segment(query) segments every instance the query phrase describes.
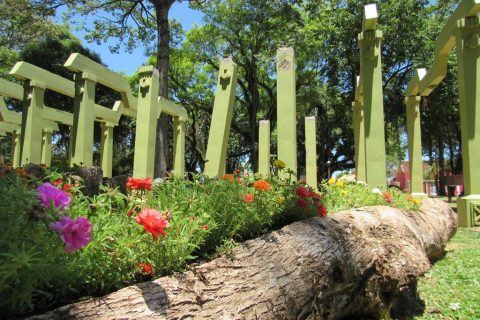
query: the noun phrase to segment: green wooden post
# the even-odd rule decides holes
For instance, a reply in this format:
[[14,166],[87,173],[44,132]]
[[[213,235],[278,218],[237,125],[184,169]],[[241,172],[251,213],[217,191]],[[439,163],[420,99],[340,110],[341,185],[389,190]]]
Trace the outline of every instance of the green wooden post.
[[358,102],[352,102],[353,112],[353,123],[354,129],[355,151],[355,167],[356,177],[357,181],[366,182],[366,176],[365,153],[365,148],[364,123],[363,106]]
[[221,61],[220,65],[214,104],[208,142],[206,156],[207,161],[205,165],[205,175],[212,177],[221,177],[225,172],[225,164],[226,160],[227,146],[230,130],[233,107],[235,100],[235,94],[237,79],[237,65],[233,62],[232,58],[225,58]]
[[185,119],[178,117],[174,117],[173,123],[174,151],[173,168],[175,175],[180,177],[184,177],[185,171]]
[[46,165],[48,167],[52,166],[51,165],[52,147],[52,135],[54,131],[52,128],[48,127],[43,129],[42,147],[41,156],[41,163]]
[[306,179],[307,185],[311,186],[316,190],[318,189],[317,178],[317,161],[316,138],[316,118],[312,116],[313,117],[305,117],[305,138],[306,160]]
[[142,66],[139,70],[140,77],[139,84],[139,89],[137,113],[137,120],[135,144],[134,163],[133,176],[136,178],[154,178],[155,147],[157,120],[161,111],[156,108],[157,104],[159,91],[159,72],[152,66]]
[[101,166],[103,173],[104,177],[111,178],[112,176],[113,149],[113,129],[116,124],[106,122],[102,122],[101,125]]
[[24,82],[24,93],[22,118],[21,141],[21,166],[25,165],[29,163],[39,164],[41,161],[41,156],[42,146],[41,142],[43,122],[43,117],[44,95],[46,87],[44,83],[34,80]]
[[383,38],[382,32],[374,29],[376,24],[377,15],[375,5],[366,5],[364,13],[364,23],[363,30],[358,37],[360,49],[360,77],[363,87],[364,124],[365,136],[365,149],[366,179],[367,183],[372,186],[381,186],[385,187],[387,182],[386,175],[386,157],[384,123],[383,98],[382,80],[381,59],[381,42]]
[[21,146],[21,132],[19,131],[14,131],[12,134],[12,166],[15,168],[20,166]]
[[74,144],[73,126],[69,126],[69,138],[67,155],[68,163],[69,167],[73,167],[73,159],[72,157],[74,145],[75,143]]
[[480,226],[480,90],[479,86],[480,80],[480,24],[478,16],[469,16],[457,22],[456,44],[457,50],[460,105],[460,113],[462,148],[464,191],[465,196],[459,199],[458,206],[459,222],[459,226],[464,227]]
[[267,178],[270,174],[270,120],[261,120],[259,123],[259,143],[258,150],[259,154],[258,159],[258,173]]
[[[277,146],[278,159],[286,163],[286,167],[295,173],[292,178],[296,178],[297,168],[297,154],[296,117],[296,90],[295,67],[295,57],[293,48],[284,47],[277,50],[277,137],[278,141]],[[285,178],[288,174],[284,171]]]
[[87,73],[77,73],[75,77],[74,116],[73,131],[72,130],[74,144],[72,151],[72,163],[89,167],[93,164],[93,139],[95,115],[94,111],[95,101],[95,96],[96,78],[93,74]]
[[421,139],[420,116],[420,106],[421,96],[408,96],[405,100],[407,111],[407,125],[408,143],[409,161],[410,183],[410,192],[412,196],[421,197],[425,197],[426,195],[423,191],[423,167],[422,152]]

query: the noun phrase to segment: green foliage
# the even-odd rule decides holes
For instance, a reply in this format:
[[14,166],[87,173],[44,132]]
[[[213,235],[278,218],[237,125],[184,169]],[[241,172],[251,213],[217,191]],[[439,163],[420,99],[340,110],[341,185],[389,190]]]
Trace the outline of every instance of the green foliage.
[[413,198],[396,188],[390,188],[385,190],[381,190],[377,188],[371,188],[365,184],[353,182],[348,182],[341,179],[330,178],[332,179],[322,181],[321,188],[324,195],[323,201],[329,212],[336,212],[364,206],[385,205],[412,210],[418,210],[420,205],[420,200]]
[[426,308],[423,316],[416,319],[476,319],[480,318],[480,296],[478,293],[478,288],[480,284],[480,266],[479,262],[480,250],[480,233],[466,229],[459,229],[456,234],[447,245],[447,253],[444,258],[436,262],[428,272],[423,277],[419,279],[418,290],[421,298],[425,300]]

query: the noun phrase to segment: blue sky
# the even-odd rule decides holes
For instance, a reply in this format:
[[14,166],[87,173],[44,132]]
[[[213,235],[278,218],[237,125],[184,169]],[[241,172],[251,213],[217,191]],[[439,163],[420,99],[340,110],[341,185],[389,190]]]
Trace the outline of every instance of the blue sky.
[[[118,72],[122,72],[128,75],[133,74],[137,68],[147,61],[149,59],[144,54],[144,50],[143,46],[138,48],[131,53],[125,52],[122,50],[117,54],[110,53],[108,46],[109,42],[102,45],[98,45],[95,43],[88,43],[84,38],[85,32],[72,30],[72,33],[76,35],[82,42],[84,46],[94,51],[100,55],[102,62],[106,64],[112,71]],[[191,29],[195,24],[202,25],[202,13],[198,11],[190,9],[188,6],[188,1],[176,1],[172,6],[169,15],[170,19],[174,19],[181,23],[184,29],[187,30]],[[110,40],[112,44],[116,43],[115,39]]]

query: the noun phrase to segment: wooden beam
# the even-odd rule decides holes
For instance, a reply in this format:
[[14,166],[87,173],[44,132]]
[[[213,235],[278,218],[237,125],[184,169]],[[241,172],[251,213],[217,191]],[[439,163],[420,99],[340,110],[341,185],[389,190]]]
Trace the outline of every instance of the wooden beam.
[[14,76],[19,79],[24,80],[34,80],[42,83],[49,89],[70,97],[74,98],[74,82],[66,79],[60,76],[28,63],[23,61],[21,62],[17,62],[10,72],[9,74]]
[[410,81],[409,82],[405,91],[405,96],[417,96],[419,92],[419,87],[420,81],[424,78],[427,71],[425,68],[419,68],[421,69],[416,69],[414,75]]
[[0,79],[0,95],[6,97],[13,98],[17,100],[22,101],[23,99],[23,88],[21,85],[11,82],[8,81],[4,79]]
[[131,89],[128,80],[124,77],[114,72],[102,65],[78,53],[72,53],[64,65],[69,70],[76,72],[86,72],[95,75],[97,82],[118,92],[121,94],[125,107],[136,110],[136,100],[131,93]]
[[43,109],[43,118],[49,120],[68,125],[69,126],[73,126],[73,114],[71,113],[56,109],[48,107],[49,106],[44,106]]
[[185,109],[180,106],[177,104],[169,100],[159,96],[158,100],[160,108],[159,107],[159,112],[162,112],[166,113],[171,116],[183,118],[184,120],[188,119],[188,115]]

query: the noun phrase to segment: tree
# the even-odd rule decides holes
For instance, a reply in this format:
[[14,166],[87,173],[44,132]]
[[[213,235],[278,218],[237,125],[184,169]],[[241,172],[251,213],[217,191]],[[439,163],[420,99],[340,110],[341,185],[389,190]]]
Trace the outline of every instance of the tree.
[[[159,71],[160,96],[168,98],[168,78],[170,50],[170,29],[168,17],[169,11],[175,0],[144,0],[132,1],[115,0],[111,1],[91,0],[50,0],[51,5],[65,4],[70,8],[69,17],[79,14],[85,16],[93,15],[95,19],[93,29],[89,29],[88,40],[100,42],[112,37],[118,39],[117,44],[109,49],[117,52],[123,43],[128,51],[142,44],[151,52],[156,52],[156,66]],[[168,146],[168,133],[169,121],[167,115],[162,115],[157,124],[156,162],[155,167],[155,175],[159,177],[171,164],[170,154]],[[201,3],[201,1],[190,1],[193,5]],[[44,1],[34,0],[38,2]]]

